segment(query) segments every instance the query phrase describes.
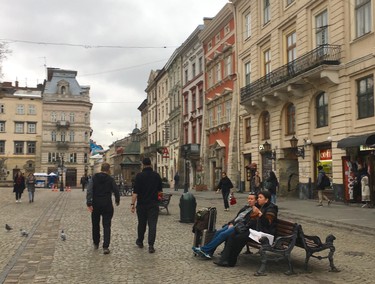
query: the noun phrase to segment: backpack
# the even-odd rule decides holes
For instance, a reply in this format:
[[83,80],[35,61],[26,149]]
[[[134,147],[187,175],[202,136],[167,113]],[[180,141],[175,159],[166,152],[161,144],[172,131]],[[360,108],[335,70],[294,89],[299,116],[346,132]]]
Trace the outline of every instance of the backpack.
[[321,186],[322,188],[326,188],[331,186],[331,184],[330,180],[326,174],[323,174],[322,180],[321,182]]

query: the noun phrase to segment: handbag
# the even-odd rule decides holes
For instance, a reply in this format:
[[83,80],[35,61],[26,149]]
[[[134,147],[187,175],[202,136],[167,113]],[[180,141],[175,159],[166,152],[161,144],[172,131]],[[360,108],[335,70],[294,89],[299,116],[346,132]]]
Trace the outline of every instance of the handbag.
[[229,201],[230,205],[235,205],[237,202],[236,198],[235,198],[233,193],[232,193],[229,198]]

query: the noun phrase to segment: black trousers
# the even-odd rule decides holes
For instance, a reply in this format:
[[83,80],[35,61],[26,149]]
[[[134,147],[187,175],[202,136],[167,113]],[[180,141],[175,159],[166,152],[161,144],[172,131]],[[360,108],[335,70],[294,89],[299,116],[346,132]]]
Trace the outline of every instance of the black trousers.
[[22,195],[23,191],[18,191],[18,189],[15,193],[16,200],[20,200]]
[[224,207],[225,209],[229,208],[229,204],[228,200],[230,192],[230,189],[226,189],[228,190],[222,190],[222,195],[224,203]]
[[246,232],[238,234],[234,233],[228,237],[223,252],[222,250],[220,261],[224,262],[225,260],[230,266],[234,266],[237,262],[238,255],[240,254],[243,248],[250,239],[249,238],[249,231],[246,231]]
[[150,205],[137,205],[137,209],[136,209],[138,220],[138,229],[137,227],[138,237],[137,242],[142,243],[143,243],[144,237],[144,233],[145,235],[147,224],[148,226],[148,244],[149,246],[153,246],[155,242],[156,236],[157,223],[159,214],[159,208],[158,204],[152,204]]
[[93,243],[97,245],[99,244],[100,240],[100,220],[102,216],[103,236],[103,248],[108,248],[110,244],[111,228],[111,221],[113,216],[114,210],[112,203],[110,206],[94,206],[94,209],[91,215],[92,223],[92,233]]

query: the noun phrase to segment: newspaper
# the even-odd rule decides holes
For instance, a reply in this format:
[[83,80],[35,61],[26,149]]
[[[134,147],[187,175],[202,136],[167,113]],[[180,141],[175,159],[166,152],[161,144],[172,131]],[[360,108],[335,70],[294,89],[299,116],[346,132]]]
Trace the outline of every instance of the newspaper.
[[260,231],[252,230],[254,229],[249,229],[250,231],[249,238],[250,238],[258,243],[260,243],[259,240],[261,237],[267,237],[269,241],[269,244],[273,245],[274,236]]

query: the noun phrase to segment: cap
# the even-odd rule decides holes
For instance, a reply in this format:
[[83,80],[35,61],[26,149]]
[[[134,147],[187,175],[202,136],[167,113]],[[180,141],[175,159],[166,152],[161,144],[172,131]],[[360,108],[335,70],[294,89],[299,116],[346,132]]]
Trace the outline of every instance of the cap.
[[142,160],[142,164],[147,166],[151,165],[151,161],[150,158],[145,158]]

